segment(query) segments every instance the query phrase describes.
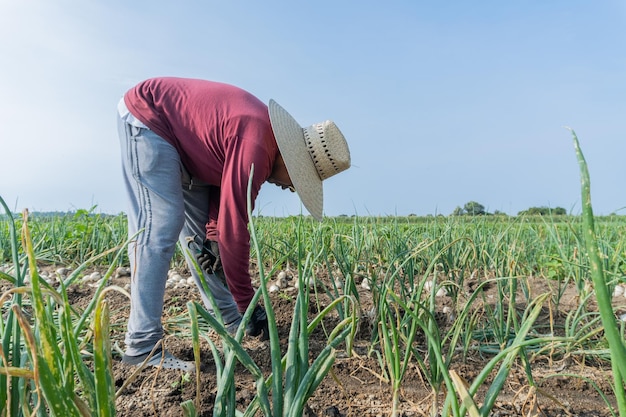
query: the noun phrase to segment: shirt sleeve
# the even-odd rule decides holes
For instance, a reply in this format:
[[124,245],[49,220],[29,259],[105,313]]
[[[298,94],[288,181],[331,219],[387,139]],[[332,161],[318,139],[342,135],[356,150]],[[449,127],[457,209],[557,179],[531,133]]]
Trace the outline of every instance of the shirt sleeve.
[[254,166],[253,178],[250,189],[251,209],[254,210],[254,202],[262,185],[270,175],[275,155],[271,155],[272,149],[268,150],[258,142],[246,140],[246,138],[235,138],[227,141],[226,154],[221,185],[218,191],[219,199],[211,198],[210,218],[207,227],[207,238],[219,241],[220,255],[229,288],[238,307],[241,312],[245,311],[254,296],[255,291],[252,286],[249,272],[250,246],[250,235],[248,227],[248,210],[247,206],[248,184],[252,168]]

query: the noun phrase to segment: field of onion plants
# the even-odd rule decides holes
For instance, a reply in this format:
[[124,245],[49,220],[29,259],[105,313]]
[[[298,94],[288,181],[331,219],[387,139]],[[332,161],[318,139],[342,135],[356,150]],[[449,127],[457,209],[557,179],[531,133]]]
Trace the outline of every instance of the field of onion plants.
[[[0,220],[0,416],[88,416],[139,415],[224,416],[381,415],[432,416],[549,415],[626,416],[624,327],[626,270],[626,219],[621,216],[593,217],[587,167],[574,135],[574,143],[581,171],[582,216],[335,217],[319,223],[307,217],[272,218],[252,215],[252,265],[258,300],[265,304],[270,322],[270,339],[259,357],[240,330],[234,337],[192,295],[194,288],[177,288],[178,307],[168,309],[164,317],[166,332],[185,346],[197,372],[180,376],[180,371],[162,371],[172,376],[169,385],[179,393],[170,409],[155,400],[144,411],[124,396],[131,386],[138,395],[138,382],[148,370],[130,371],[119,364],[124,321],[118,318],[128,301],[121,270],[128,267],[126,217],[97,214],[94,209],[55,215],[12,214],[0,197],[5,214]],[[368,406],[358,402],[346,383],[360,366],[349,360],[366,363],[378,394],[370,394]],[[595,405],[578,409],[545,380],[580,380],[579,396],[597,398]],[[186,274],[181,248],[172,261],[172,270]],[[605,371],[599,379],[580,372],[586,365]],[[515,369],[518,391],[511,396],[511,374]],[[74,294],[90,294],[87,302],[74,303]],[[140,385],[153,390],[157,380]],[[420,385],[419,395],[408,388]],[[361,391],[373,384],[362,382]]]

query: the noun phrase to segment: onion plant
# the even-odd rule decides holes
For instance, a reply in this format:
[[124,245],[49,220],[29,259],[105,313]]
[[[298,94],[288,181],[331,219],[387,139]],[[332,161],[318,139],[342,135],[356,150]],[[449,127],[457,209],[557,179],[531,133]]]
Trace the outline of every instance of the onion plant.
[[[309,281],[313,279],[312,258],[311,254],[305,255],[302,244],[298,245],[297,267],[299,284],[289,336],[286,354],[282,356],[279,336],[271,301],[267,287],[267,282],[254,225],[251,220],[250,225],[251,237],[258,259],[260,287],[245,314],[235,336],[231,336],[225,328],[219,316],[219,311],[210,296],[217,317],[213,317],[199,303],[189,303],[188,307],[192,318],[192,326],[197,326],[197,322],[193,317],[198,315],[208,322],[213,329],[221,338],[224,348],[222,361],[215,345],[208,337],[216,364],[218,389],[214,409],[214,416],[238,416],[253,417],[260,411],[266,416],[300,417],[303,413],[306,403],[332,367],[338,346],[354,331],[357,317],[354,313],[338,323],[330,333],[327,345],[310,364],[309,361],[309,336],[328,314],[335,310],[338,305],[350,296],[343,296],[334,300],[309,323],[308,319],[309,303]],[[240,343],[247,323],[256,304],[262,295],[268,321],[272,373],[266,378]],[[236,409],[234,367],[237,359],[252,375],[256,382],[257,394],[244,412]],[[251,203],[248,195],[249,219]],[[198,365],[198,351],[194,348]]]
[[[464,387],[459,384],[459,378],[450,378],[455,388],[452,392],[457,392],[461,399],[461,405],[457,404],[456,399],[449,395],[447,396],[443,414],[465,415],[468,408],[473,412],[472,416],[476,415],[484,417],[489,416],[499,394],[503,388],[513,363],[518,357],[521,350],[529,346],[540,345],[551,342],[554,338],[527,338],[529,333],[542,308],[545,300],[550,294],[545,294],[538,297],[530,303],[521,322],[522,324],[514,339],[489,361],[469,387]],[[482,402],[482,406],[478,407],[474,398],[479,388],[485,384],[490,374],[496,367],[500,363],[496,376],[488,389]]]
[[613,387],[620,416],[626,416],[626,392],[624,387],[626,383],[626,347],[617,327],[611,304],[611,296],[605,278],[604,270],[595,229],[590,188],[590,177],[585,159],[575,132],[571,130],[576,154],[580,170],[581,184],[581,196],[583,212],[584,241],[589,259],[592,280],[605,335],[611,352],[611,364],[614,378]]
[[399,395],[403,379],[408,366],[411,362],[413,350],[411,349],[416,336],[418,327],[415,320],[405,320],[409,316],[390,298],[394,290],[389,284],[385,283],[380,290],[377,307],[378,311],[379,339],[381,347],[383,361],[391,382],[392,394],[392,410],[391,415],[395,417],[398,413]]
[[[444,284],[452,284],[449,282],[437,283],[437,268],[439,256],[447,251],[455,242],[442,248],[432,261],[424,277],[429,277],[434,270],[429,290],[425,291],[426,278],[419,281],[415,280],[413,267],[406,267],[436,242],[424,242],[404,257],[400,253],[397,267],[388,273],[383,281],[373,288],[373,296],[376,309],[376,316],[374,320],[378,325],[377,338],[381,348],[381,364],[389,378],[392,390],[392,417],[398,414],[399,397],[402,381],[410,363],[414,360],[432,389],[433,400],[430,415],[436,415],[438,408],[438,398],[442,384],[448,379],[447,370],[459,337],[459,330],[442,336],[440,327],[435,316],[437,294]],[[426,338],[426,355],[425,358],[414,345],[420,329]],[[445,348],[450,348],[452,352],[445,353]],[[449,289],[455,285],[446,285]]]
[[[58,416],[115,416],[115,401],[114,384],[111,372],[108,308],[104,297],[105,291],[101,291],[93,304],[82,314],[91,316],[89,324],[91,329],[87,328],[79,313],[69,303],[64,282],[60,282],[58,290],[52,288],[40,278],[32,239],[28,224],[28,214],[25,210],[22,225],[22,245],[26,256],[31,282],[29,287],[24,286],[19,264],[22,260],[15,256],[16,285],[0,297],[0,305],[10,305],[7,315],[8,320],[0,326],[2,337],[2,348],[0,352],[0,382],[5,389],[1,390],[0,414],[15,416],[45,415]],[[17,239],[11,242],[17,255]]]

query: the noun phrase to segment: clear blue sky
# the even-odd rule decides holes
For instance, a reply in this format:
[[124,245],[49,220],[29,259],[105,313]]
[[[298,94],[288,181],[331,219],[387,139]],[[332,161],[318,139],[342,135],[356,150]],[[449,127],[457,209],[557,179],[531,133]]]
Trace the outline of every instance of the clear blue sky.
[[[626,2],[622,1],[387,1],[238,1],[0,0],[0,194],[14,211],[76,210],[97,205],[98,212],[117,213],[125,209],[115,117],[116,102],[129,87],[146,78],[165,75],[211,79],[242,86],[266,102],[272,97],[304,125],[332,118],[350,141],[353,168],[325,182],[325,211],[327,215],[446,214],[474,199],[489,210],[513,214],[532,206],[559,206],[580,213],[579,173],[568,125],[577,132],[591,172],[595,214],[623,213],[626,205],[626,35]],[[257,201],[257,210],[266,215],[299,214],[302,209],[297,196],[266,183]]]

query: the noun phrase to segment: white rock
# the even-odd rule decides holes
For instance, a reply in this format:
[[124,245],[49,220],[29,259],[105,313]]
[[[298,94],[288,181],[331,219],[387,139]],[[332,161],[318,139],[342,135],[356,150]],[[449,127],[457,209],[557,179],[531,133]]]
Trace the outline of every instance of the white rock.
[[456,319],[456,315],[452,309],[452,308],[448,306],[444,306],[443,309],[443,313],[446,314],[446,317],[449,323],[451,323],[455,321]]
[[175,282],[178,282],[185,279],[181,276],[181,275],[177,273],[172,273],[174,274],[169,275],[169,279],[170,279]]
[[620,320],[624,321],[625,323],[626,321],[626,313],[620,315]]
[[447,291],[444,287],[440,287],[436,294],[436,297],[442,297],[447,295]]
[[363,279],[361,283],[361,287],[367,290],[371,290],[371,287],[370,282],[368,278],[363,278]]
[[276,280],[275,281],[275,285],[279,287],[280,288],[285,288],[287,285],[287,275],[285,271],[281,271],[277,276]]
[[334,280],[335,285],[337,289],[342,289],[344,285],[344,282],[340,279],[338,278]]
[[191,286],[195,285],[195,281],[193,277],[194,276],[190,276],[186,278],[186,280],[187,284]]
[[278,292],[280,291],[280,287],[275,284],[271,284],[268,290],[271,293]]
[[97,281],[101,279],[102,277],[102,275],[97,270],[90,275],[91,280],[93,281]]
[[[312,279],[306,279],[306,284],[308,285],[309,289],[313,289],[314,287],[314,283]],[[300,280],[299,279],[295,281],[294,286],[297,289],[299,289],[300,284]]]
[[102,279],[88,283],[87,284],[89,287],[96,288],[100,286],[102,284],[103,280]]
[[65,267],[61,267],[57,269],[56,269],[55,273],[60,277],[65,278],[71,271],[71,270]]
[[131,272],[130,268],[126,267],[118,267],[116,270],[115,276],[116,278],[125,277],[129,277],[131,276]]
[[613,297],[618,297],[624,295],[624,288],[623,286],[618,284],[618,285],[615,286],[613,294]]
[[81,281],[85,283],[89,283],[93,281],[93,278],[92,280],[91,275],[86,275],[81,278]]

